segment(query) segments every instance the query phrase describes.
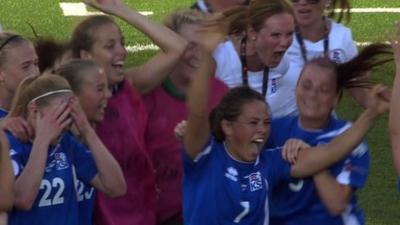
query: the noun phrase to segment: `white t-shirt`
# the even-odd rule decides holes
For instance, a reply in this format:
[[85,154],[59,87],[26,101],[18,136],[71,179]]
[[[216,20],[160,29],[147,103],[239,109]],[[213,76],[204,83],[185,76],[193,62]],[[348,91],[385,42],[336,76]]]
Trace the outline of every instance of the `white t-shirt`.
[[[355,57],[358,53],[357,48],[353,40],[351,30],[343,25],[330,20],[331,24],[331,29],[328,37],[329,39],[329,58],[337,63],[343,63],[348,61]],[[308,40],[304,39],[304,44],[307,51],[307,59],[308,61],[314,58],[323,57],[324,51],[324,38],[315,43]],[[287,51],[287,55],[289,55],[291,62],[298,64],[300,68],[303,68],[304,62],[299,42],[297,40],[294,35],[293,41],[291,45]]]
[[[286,75],[285,75],[289,69],[289,58],[284,57],[278,66],[274,68],[270,68],[267,92],[267,101],[271,109],[272,117],[278,117],[291,114],[296,110],[295,104],[293,107],[291,101],[287,101],[288,97],[287,95],[293,95],[294,93],[291,82],[288,82]],[[214,52],[213,56],[217,64],[216,77],[225,83],[230,88],[236,87],[242,85],[242,66],[240,58],[234,46],[232,41],[228,40],[228,41],[221,43]],[[263,70],[255,72],[248,71],[248,83],[251,88],[262,94],[262,87],[264,72]],[[286,85],[290,83],[290,87]]]

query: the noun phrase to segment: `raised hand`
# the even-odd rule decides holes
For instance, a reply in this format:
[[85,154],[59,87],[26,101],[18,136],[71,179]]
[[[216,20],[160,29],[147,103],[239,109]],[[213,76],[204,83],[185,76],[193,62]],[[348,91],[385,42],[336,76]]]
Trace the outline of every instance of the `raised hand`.
[[119,11],[123,9],[126,9],[127,7],[122,0],[83,0],[84,3],[96,9],[106,13],[115,15],[118,14]]
[[89,130],[93,129],[92,128],[88,120],[86,115],[83,110],[77,98],[75,97],[74,97],[70,100],[69,105],[69,106],[71,110],[71,116],[74,124],[82,136],[85,136]]
[[388,88],[381,84],[377,84],[379,85],[376,85],[370,90],[368,98],[368,105],[367,110],[371,116],[376,117],[377,117],[385,112],[389,109],[390,104],[390,100],[388,99],[387,98],[385,93],[387,92]]
[[53,108],[51,108],[43,113],[37,112],[36,115],[36,138],[41,138],[50,143],[58,138],[63,131],[71,124],[72,120],[70,117],[71,110],[68,106],[68,101],[65,101]]
[[185,120],[183,120],[177,124],[174,129],[174,133],[176,138],[180,140],[182,140],[185,134],[187,126],[187,121]]
[[294,164],[296,161],[298,157],[298,154],[301,149],[307,148],[311,147],[308,144],[303,141],[299,139],[290,139],[286,141],[282,149],[282,158],[292,164]]
[[211,18],[203,23],[201,27],[199,28],[197,32],[199,39],[199,44],[202,48],[205,51],[210,53],[214,51],[218,44],[225,40],[226,34],[226,24],[222,23],[224,22],[218,18]]

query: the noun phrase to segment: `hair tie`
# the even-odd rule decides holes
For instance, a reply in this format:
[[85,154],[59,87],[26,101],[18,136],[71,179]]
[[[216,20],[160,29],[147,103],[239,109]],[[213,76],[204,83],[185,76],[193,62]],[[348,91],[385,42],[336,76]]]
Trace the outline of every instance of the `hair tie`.
[[18,35],[13,35],[11,36],[4,41],[0,46],[0,51],[1,51],[3,47],[4,49],[4,45],[5,46],[12,41],[17,38],[21,36]]

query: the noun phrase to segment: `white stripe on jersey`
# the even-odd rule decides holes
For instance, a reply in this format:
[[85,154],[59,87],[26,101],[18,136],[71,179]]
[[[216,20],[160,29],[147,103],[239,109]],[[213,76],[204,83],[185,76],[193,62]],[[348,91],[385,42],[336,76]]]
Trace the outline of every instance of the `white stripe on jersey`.
[[325,134],[321,135],[316,138],[316,140],[326,138],[335,137],[339,135],[348,129],[352,126],[352,123],[348,122],[343,126],[343,127],[336,130],[331,131]]
[[356,216],[352,214],[351,213],[352,209],[351,205],[348,205],[345,211],[346,212],[343,212],[341,216],[342,216],[342,218],[344,225],[360,225],[360,224]]
[[269,184],[267,179],[264,179],[265,181],[267,193],[267,198],[265,202],[264,210],[265,212],[265,216],[263,225],[269,225],[269,195],[268,197]]
[[344,164],[345,165],[342,170],[336,177],[336,181],[341,184],[344,185],[350,185],[350,175],[351,175],[350,171],[346,169],[346,164],[348,164],[350,160],[348,159],[347,159]]
[[212,148],[212,144],[214,143],[210,143],[210,145],[209,145],[201,152],[197,155],[193,161],[193,162],[197,163],[201,158],[211,153]]

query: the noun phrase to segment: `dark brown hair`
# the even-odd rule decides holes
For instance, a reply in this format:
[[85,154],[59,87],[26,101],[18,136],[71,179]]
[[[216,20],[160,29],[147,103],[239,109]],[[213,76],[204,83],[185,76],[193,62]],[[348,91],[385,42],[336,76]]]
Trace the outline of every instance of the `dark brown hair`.
[[310,65],[316,65],[323,68],[330,70],[335,76],[337,86],[337,93],[341,94],[344,88],[348,89],[351,88],[367,88],[371,87],[373,83],[369,78],[365,77],[366,73],[370,71],[376,67],[393,60],[393,53],[390,46],[391,45],[376,43],[363,48],[357,56],[351,60],[347,62],[342,64],[338,64],[326,58],[320,58],[314,59],[310,61],[306,64],[304,68]]
[[100,26],[107,24],[116,24],[112,18],[108,16],[102,15],[98,15],[96,16],[92,16],[86,19],[79,24],[75,29],[72,36],[71,43],[71,48],[73,57],[80,58],[80,50],[92,51],[91,50],[95,42],[94,36],[96,29]]
[[[256,101],[260,101],[265,102],[264,98],[261,94],[247,86],[240,86],[242,87],[231,88],[228,92],[221,100],[217,107],[213,109],[210,115],[209,120],[212,135],[216,138],[216,140],[221,142],[225,139],[225,135],[222,129],[221,125],[221,121],[224,120],[231,121],[235,121],[237,117],[241,114],[243,105],[250,102]],[[268,108],[267,103],[265,108]]]
[[[331,3],[327,9],[328,13],[328,16],[335,19],[338,22],[342,22],[343,18],[346,21],[344,22],[349,23],[351,18],[351,14],[350,9],[351,11],[351,5],[349,0],[331,0]],[[339,9],[339,13],[337,13],[336,14],[335,9]]]
[[70,50],[70,46],[69,43],[65,42],[56,41],[55,39],[50,38],[38,37],[38,38],[35,42],[35,47],[38,57],[38,66],[41,73],[42,73],[46,70],[53,70],[56,63],[56,62],[62,58],[64,54]]

